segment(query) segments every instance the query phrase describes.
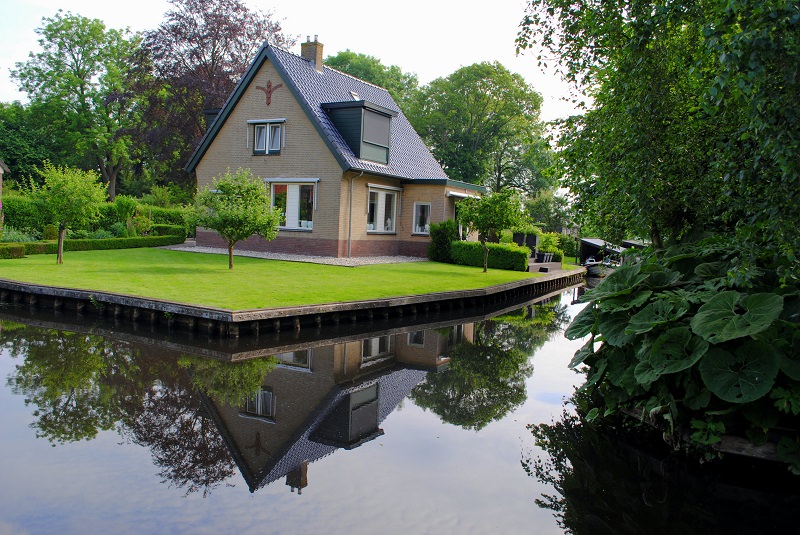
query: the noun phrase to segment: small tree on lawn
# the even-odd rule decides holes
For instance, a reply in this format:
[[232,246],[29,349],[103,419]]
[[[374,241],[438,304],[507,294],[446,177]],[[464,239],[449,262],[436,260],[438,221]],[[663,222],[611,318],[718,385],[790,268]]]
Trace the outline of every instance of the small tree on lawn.
[[276,237],[281,215],[281,211],[272,208],[269,192],[262,181],[254,177],[249,169],[240,168],[232,175],[230,170],[214,179],[211,185],[203,188],[198,192],[196,199],[196,225],[216,231],[226,242],[228,247],[229,268],[233,270],[233,252],[236,243],[253,235],[258,235],[269,241]]
[[45,162],[43,169],[36,169],[44,180],[41,186],[32,185],[32,193],[44,220],[58,226],[57,264],[63,264],[63,247],[67,229],[84,227],[99,218],[100,205],[106,200],[107,185],[99,183],[99,174],[94,171],[86,171],[74,168],[53,166],[50,162]]
[[522,224],[523,216],[521,204],[516,194],[511,190],[501,190],[503,191],[490,193],[479,198],[472,197],[461,200],[458,205],[458,221],[472,231],[476,231],[484,251],[484,272],[487,272],[488,264],[488,247],[486,243],[487,238],[493,230],[497,233],[501,231]]

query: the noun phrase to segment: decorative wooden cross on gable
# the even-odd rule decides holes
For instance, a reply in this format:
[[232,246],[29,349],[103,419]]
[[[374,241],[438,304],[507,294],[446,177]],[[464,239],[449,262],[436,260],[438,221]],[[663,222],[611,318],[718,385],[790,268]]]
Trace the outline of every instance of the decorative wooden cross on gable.
[[266,87],[260,86],[256,86],[256,89],[260,90],[264,92],[266,96],[266,105],[269,106],[271,102],[272,93],[284,85],[281,83],[273,86],[271,80],[269,80],[266,85]]

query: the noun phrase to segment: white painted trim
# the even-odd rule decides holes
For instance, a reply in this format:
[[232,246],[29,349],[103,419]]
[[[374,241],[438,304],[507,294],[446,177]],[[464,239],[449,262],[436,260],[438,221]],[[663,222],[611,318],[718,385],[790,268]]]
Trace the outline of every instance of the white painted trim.
[[255,119],[247,120],[247,124],[258,124],[279,123],[284,123],[288,120],[284,118],[279,118],[277,119]]
[[386,186],[384,185],[371,183],[367,183],[367,187],[370,189],[378,189],[394,191],[402,192],[404,188],[400,187]]
[[479,196],[471,194],[467,194],[458,192],[449,191],[445,193],[447,197],[468,198],[479,198]]

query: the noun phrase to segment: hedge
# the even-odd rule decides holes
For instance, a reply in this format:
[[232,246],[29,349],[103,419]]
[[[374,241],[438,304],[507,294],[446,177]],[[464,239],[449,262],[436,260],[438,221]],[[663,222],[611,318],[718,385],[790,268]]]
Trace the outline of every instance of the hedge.
[[[516,244],[507,244],[487,243],[489,251],[488,258],[488,268],[521,271],[528,271],[530,252],[530,248],[517,246]],[[455,264],[483,267],[484,254],[483,247],[479,242],[461,241],[452,241],[451,246],[451,256]]]
[[25,254],[25,248],[23,243],[0,243],[0,259],[4,259],[23,258]]
[[430,233],[431,241],[428,247],[428,256],[430,260],[440,262],[449,263],[453,263],[450,251],[450,246],[451,242],[458,240],[458,226],[456,222],[452,220],[446,220],[441,223],[434,223],[430,225]]
[[194,229],[190,228],[189,215],[191,210],[188,208],[166,208],[148,205],[140,204],[137,209],[139,214],[144,215],[149,217],[155,225],[176,225],[181,226],[186,229],[187,235],[193,234]]
[[2,209],[4,214],[5,220],[4,224],[21,231],[40,231],[43,225],[34,201],[29,197],[17,195],[5,195],[2,200]]
[[185,226],[181,225],[159,224],[155,224],[151,227],[150,232],[155,236],[181,236],[185,242],[187,236],[187,232]]
[[[64,241],[64,251],[73,251],[104,250],[162,246],[178,244],[185,242],[185,236],[169,235],[167,236],[152,236],[125,238],[87,239],[68,239]],[[22,243],[26,255],[41,254],[55,254],[57,250],[57,241]]]

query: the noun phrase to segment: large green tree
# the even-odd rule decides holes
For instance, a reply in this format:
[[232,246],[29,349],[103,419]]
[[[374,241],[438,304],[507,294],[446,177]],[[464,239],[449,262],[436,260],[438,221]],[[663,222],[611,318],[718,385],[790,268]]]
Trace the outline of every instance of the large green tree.
[[542,97],[530,87],[520,75],[510,72],[498,62],[484,62],[461,68],[445,78],[438,78],[420,89],[410,106],[407,115],[415,128],[430,147],[434,155],[451,178],[472,183],[505,186],[507,182],[521,173],[507,163],[510,158],[515,159],[515,167],[525,163],[524,156],[536,146],[531,136],[540,132],[539,115]]
[[578,0],[532,0],[522,23],[517,45],[539,51],[542,57],[556,58],[563,75],[592,97],[592,109],[564,124],[561,155],[566,184],[576,196],[577,207],[584,220],[605,231],[609,240],[627,235],[650,237],[657,246],[702,227],[717,231],[737,231],[737,241],[746,241],[753,250],[773,249],[787,259],[786,271],[798,274],[795,252],[800,244],[795,224],[800,218],[800,164],[795,156],[800,148],[800,124],[797,107],[800,79],[796,67],[800,58],[800,44],[796,31],[800,10],[796,2],[740,0],[723,4],[707,1],[691,3],[620,0],[600,3]]
[[26,107],[17,101],[9,104],[0,103],[0,156],[10,169],[4,180],[12,179],[21,182],[28,178],[39,179],[35,168],[42,165],[45,160],[60,162],[60,156],[56,153],[55,148],[60,140],[50,124],[45,128],[39,128],[38,114],[35,108],[30,106]]
[[326,65],[386,89],[403,110],[408,106],[408,101],[413,98],[418,89],[418,79],[416,74],[403,72],[399,66],[393,65],[387,67],[376,57],[360,53],[353,52],[347,49],[325,59]]
[[279,209],[272,207],[271,198],[262,180],[255,178],[249,169],[239,168],[234,174],[229,171],[213,180],[212,184],[200,190],[196,198],[196,225],[216,231],[227,243],[229,263],[229,268],[233,270],[233,256],[235,244],[255,234],[269,240],[276,238],[282,214]]
[[102,21],[59,11],[55,16],[43,19],[42,27],[38,28],[40,52],[30,53],[28,61],[17,63],[12,75],[18,82],[21,89],[27,92],[40,120],[48,122],[56,133],[64,164],[97,169],[108,186],[109,199],[113,200],[116,192],[116,181],[121,170],[129,163],[132,139],[131,134],[138,121],[138,113],[134,96],[130,90],[130,73],[131,60],[139,44],[140,38],[126,30],[107,29]]

